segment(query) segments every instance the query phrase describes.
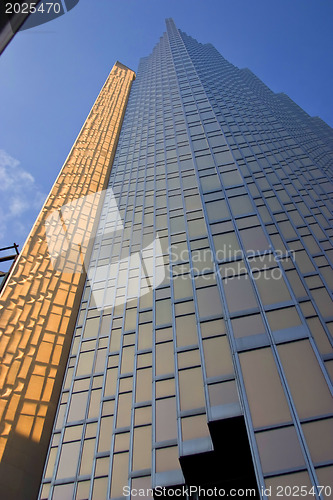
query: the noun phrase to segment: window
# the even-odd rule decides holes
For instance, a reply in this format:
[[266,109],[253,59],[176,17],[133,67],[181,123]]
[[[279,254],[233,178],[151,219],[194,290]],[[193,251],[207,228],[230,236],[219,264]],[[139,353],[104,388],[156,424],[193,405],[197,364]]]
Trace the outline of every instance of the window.
[[177,438],[177,421],[176,402],[176,398],[172,397],[173,398],[160,399],[156,401],[156,441],[162,441],[169,440]]
[[148,426],[134,428],[133,447],[133,460],[132,469],[137,470],[146,469],[151,467],[152,444],[152,429],[150,425]]
[[156,375],[161,375],[165,374],[174,373],[174,349],[173,342],[164,342],[166,343],[156,344]]
[[244,248],[246,252],[253,253],[259,251],[269,250],[269,244],[265,235],[261,227],[257,226],[258,227],[254,227],[247,229],[241,230],[240,233],[241,239],[243,243]]
[[219,189],[221,189],[221,184],[219,178],[216,173],[213,175],[202,177],[200,178],[200,182],[204,193],[206,192],[213,191]]
[[214,245],[215,247],[216,257],[219,261],[234,260],[232,259],[238,256],[241,252],[235,232],[228,232],[226,233],[220,234],[213,236]]
[[136,402],[150,401],[152,398],[152,367],[142,369],[138,369],[136,373]]
[[77,471],[79,452],[81,444],[79,440],[78,442],[74,442],[63,444],[62,447],[59,462],[57,473],[57,479],[61,479],[74,476],[76,475],[76,469]]
[[287,422],[291,421],[291,417],[280,379],[273,356],[269,348],[255,350],[240,354],[240,360],[246,392],[250,408],[253,425],[257,427]]
[[331,460],[332,451],[333,447],[333,419],[331,418],[329,419],[321,420],[307,423],[303,424],[302,427],[310,452],[311,457],[314,463],[327,461]]
[[163,299],[165,300],[160,300],[156,302],[156,325],[160,325],[170,323],[172,322],[171,299]]
[[181,275],[179,276],[174,278],[173,282],[174,288],[174,292],[175,300],[181,299],[189,297],[192,297],[193,293],[192,286],[192,281],[190,276],[188,275]]
[[[307,494],[303,496],[301,487],[305,487],[305,491],[309,492],[313,486],[308,473],[309,472],[303,471],[299,472],[286,475],[279,475],[274,477],[266,478],[265,483],[267,488],[271,488],[272,494],[269,498],[272,500],[277,500],[281,499],[281,496],[277,496],[277,492],[284,491],[289,492],[289,486],[291,489],[291,493],[295,487],[295,490],[293,491],[299,491],[301,496],[307,500],[313,500],[314,496],[311,494]],[[323,482],[319,481],[319,484],[324,485],[328,484],[328,482]]]
[[88,392],[82,392],[73,394],[72,395],[69,412],[68,417],[68,422],[72,421],[81,420],[85,417],[87,401],[88,396]]
[[260,334],[265,334],[266,330],[264,325],[260,314],[253,314],[255,315],[241,317],[236,319],[232,320],[232,326],[235,338],[240,338],[248,336]]
[[222,199],[219,200],[206,203],[206,208],[208,216],[209,221],[212,222],[231,217],[230,216],[229,211],[227,207],[226,201]]
[[[156,450],[156,472],[161,472],[180,469],[180,466],[178,458],[178,446],[171,446],[173,447],[162,448]],[[122,495],[120,493],[118,496]]]
[[122,393],[124,394],[119,394],[118,400],[117,419],[117,427],[126,427],[130,425],[131,419],[132,394],[133,393]]
[[243,181],[240,174],[239,174],[238,170],[234,170],[226,172],[225,173],[222,169],[221,171],[222,183],[224,187],[228,187],[234,185],[241,184],[244,182]]
[[241,195],[243,196],[238,196],[230,198],[229,199],[230,206],[233,214],[235,216],[244,215],[248,214],[253,213],[254,210],[250,199],[247,195]]
[[226,335],[222,337],[215,337],[203,340],[204,355],[205,359],[206,375],[208,377],[233,375],[234,373],[233,365],[230,350],[229,344]]
[[197,219],[188,221],[188,229],[190,238],[193,238],[207,235],[207,231],[205,222],[202,213],[202,217]]
[[217,286],[209,286],[211,287],[203,288],[196,290],[198,304],[199,314],[201,318],[205,317],[222,315],[222,308],[220,296]]
[[239,403],[238,394],[236,384],[234,380],[229,380],[231,381],[226,381],[221,383],[211,384],[208,386],[209,394],[210,405],[213,406],[227,405],[230,404]]
[[259,273],[254,273],[253,276],[260,295],[262,301],[264,305],[269,305],[281,302],[290,301],[291,297],[283,278],[282,271],[278,268],[270,270],[265,270]]
[[256,438],[258,446],[260,458],[264,473],[267,473],[306,465],[305,464],[304,459],[297,436],[296,432],[293,426],[257,433]]
[[197,335],[196,319],[194,314],[190,314],[180,317],[176,317],[176,330],[177,346],[185,346],[190,345],[197,344],[198,340]]
[[180,400],[180,406],[182,411],[196,408],[205,407],[205,400],[203,386],[203,382],[201,368],[201,367],[184,370],[179,371]]
[[323,414],[329,413],[333,411],[333,404],[329,389],[309,341],[304,340],[290,343],[278,346],[278,350],[287,380],[298,414],[300,418],[307,418]]
[[182,434],[183,441],[201,438],[210,436],[208,427],[206,414],[199,415],[183,418],[181,420]]
[[236,313],[234,312],[255,308],[257,307],[257,302],[248,275],[243,275],[233,278],[228,278],[223,280],[223,284],[225,292],[227,302],[230,313]]
[[[123,493],[123,486],[128,485],[128,473],[129,453],[120,453],[114,455],[112,471],[111,498],[117,497],[121,497]],[[100,499],[105,497],[104,494]]]

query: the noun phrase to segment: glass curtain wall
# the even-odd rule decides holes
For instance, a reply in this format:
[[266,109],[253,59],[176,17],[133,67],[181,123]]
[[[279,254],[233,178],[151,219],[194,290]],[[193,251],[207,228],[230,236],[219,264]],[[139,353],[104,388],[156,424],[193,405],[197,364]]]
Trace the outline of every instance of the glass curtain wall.
[[[149,57],[142,58],[129,99],[97,233],[54,428],[40,494],[40,499],[86,499],[123,498],[125,485],[136,489],[186,484],[225,485],[230,478],[237,485],[256,478],[259,498],[266,498],[264,488],[306,486],[307,498],[328,498],[328,489],[322,491],[315,485],[332,486],[329,480],[333,475],[333,407],[331,395],[333,310],[332,305],[332,185],[329,181],[330,130],[321,120],[311,118],[285,96],[274,94],[248,70],[240,70],[225,60],[210,44],[202,45],[176,28],[172,20],[167,20],[167,30]],[[240,460],[247,455],[251,466]]]

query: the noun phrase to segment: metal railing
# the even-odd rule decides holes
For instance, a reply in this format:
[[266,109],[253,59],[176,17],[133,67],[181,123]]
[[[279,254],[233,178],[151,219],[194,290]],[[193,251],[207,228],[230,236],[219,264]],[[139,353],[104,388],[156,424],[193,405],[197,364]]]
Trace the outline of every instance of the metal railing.
[[[0,248],[0,260],[0,264],[4,262],[13,261],[8,271],[0,271],[0,292],[3,287],[11,270],[12,266],[17,258],[19,254],[18,247],[20,246],[15,243],[11,246]],[[14,250],[15,252],[16,253],[11,253],[8,255],[2,255],[1,252],[5,252],[10,250]]]

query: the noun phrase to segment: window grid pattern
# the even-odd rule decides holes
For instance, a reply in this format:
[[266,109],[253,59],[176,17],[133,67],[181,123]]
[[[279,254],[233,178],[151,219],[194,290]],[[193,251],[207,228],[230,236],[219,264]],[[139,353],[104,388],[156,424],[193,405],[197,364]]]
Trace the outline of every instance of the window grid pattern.
[[[332,318],[328,300],[332,297],[330,188],[327,182],[325,147],[312,154],[307,151],[293,120],[302,121],[293,107],[278,105],[265,86],[224,60],[211,45],[200,45],[167,21],[167,30],[150,57],[142,59],[131,93],[110,177],[124,229],[111,235],[107,232],[115,213],[108,192],[103,207],[76,330],[69,361],[40,498],[60,498],[68,490],[68,498],[122,498],[122,486],[143,487],[180,483],[184,480],[178,459],[195,446],[198,451],[213,449],[207,423],[245,413],[259,484],[271,485],[278,479],[303,477],[304,484],[318,484],[332,462],[332,457],[315,449],[316,436],[332,424],[332,404],[329,391],[329,365],[332,361]],[[299,370],[309,368],[310,376],[305,381],[314,398],[312,403],[305,404],[293,365]],[[288,447],[290,458],[287,462],[275,444],[283,442]],[[271,398],[272,410],[266,408],[265,398]],[[65,456],[71,456],[72,468],[67,467]],[[312,134],[321,128],[315,121]],[[321,158],[315,166],[313,154]],[[156,281],[162,272],[163,282]],[[134,257],[140,251],[141,261]]]
[[[115,150],[134,73],[120,63],[116,63],[106,81],[60,172],[1,293],[0,307],[1,315],[0,350],[2,359],[0,383],[1,396],[0,457],[1,464],[0,485],[8,498],[37,497],[44,458],[47,453],[54,415],[60,392],[78,309],[84,285],[81,260],[89,255],[88,243],[98,224],[99,193],[106,187]],[[77,203],[78,199],[87,198],[95,200],[76,210],[66,228],[69,233],[76,227],[77,233],[82,237],[80,252],[70,249],[67,255],[67,268],[51,257],[51,247],[64,255],[68,249],[67,242],[59,216],[64,206]]]

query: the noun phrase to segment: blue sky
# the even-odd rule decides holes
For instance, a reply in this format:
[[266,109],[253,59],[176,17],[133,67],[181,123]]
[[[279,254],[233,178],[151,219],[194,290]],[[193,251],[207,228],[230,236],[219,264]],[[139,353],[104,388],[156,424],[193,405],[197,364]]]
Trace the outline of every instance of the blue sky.
[[285,92],[311,115],[318,115],[333,127],[332,57],[333,39],[333,2],[329,0],[183,0],[80,0],[79,4],[67,14],[51,22],[17,34],[0,58],[0,247],[16,242],[22,245],[90,109],[115,61],[119,60],[135,71],[140,57],[148,55],[165,30],[164,18],[173,17],[178,27],[202,43],[210,42],[231,62],[239,67],[248,67],[275,92]]

